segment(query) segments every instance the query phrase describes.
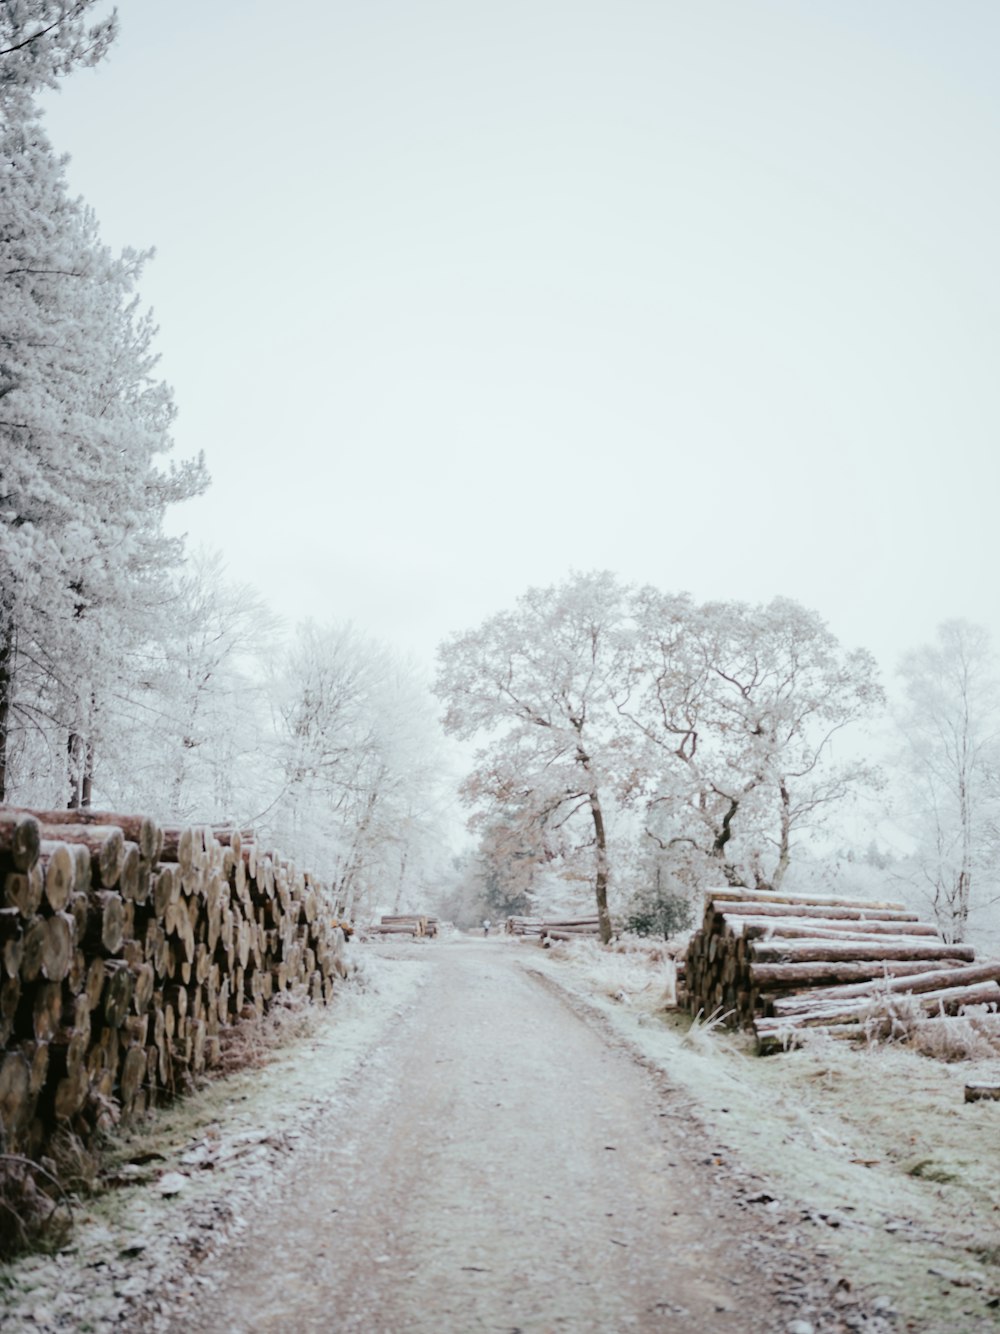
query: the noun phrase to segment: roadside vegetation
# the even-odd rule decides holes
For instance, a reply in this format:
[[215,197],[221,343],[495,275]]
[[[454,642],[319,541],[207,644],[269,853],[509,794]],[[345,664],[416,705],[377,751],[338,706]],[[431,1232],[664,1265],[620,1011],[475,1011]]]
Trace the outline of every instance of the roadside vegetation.
[[763,1058],[756,1055],[750,1038],[706,1017],[696,1020],[672,1007],[670,965],[656,948],[627,948],[611,953],[589,942],[528,951],[525,962],[571,993],[633,1047],[704,1126],[705,1143],[714,1156],[755,1181],[750,1207],[787,1214],[790,1227],[807,1228],[812,1245],[824,1248],[851,1287],[865,1286],[897,1314],[899,1328],[926,1331],[985,1329],[1000,1316],[1000,1172],[1000,1102],[964,1102],[966,1083],[1000,1081],[1000,1051],[958,1026],[950,1048],[930,1047],[918,1027],[911,1040],[860,1047],[821,1038],[798,1050]]

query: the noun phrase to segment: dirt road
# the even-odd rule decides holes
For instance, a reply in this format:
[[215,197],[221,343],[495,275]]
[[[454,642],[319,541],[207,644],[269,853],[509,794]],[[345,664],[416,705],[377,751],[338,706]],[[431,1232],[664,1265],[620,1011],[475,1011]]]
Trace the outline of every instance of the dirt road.
[[[241,1240],[216,1256],[196,1295],[162,1303],[157,1328],[256,1331],[619,1331],[807,1331],[847,1328],[782,1293],[793,1258],[780,1259],[781,1240],[751,1231],[711,1169],[712,1146],[698,1140],[650,1074],[583,1020],[499,942],[469,940],[436,947],[418,1000],[387,1034],[380,1058],[369,1063],[325,1128],[290,1161],[279,1192],[261,1206]],[[809,1263],[800,1255],[796,1278],[801,1303]]]

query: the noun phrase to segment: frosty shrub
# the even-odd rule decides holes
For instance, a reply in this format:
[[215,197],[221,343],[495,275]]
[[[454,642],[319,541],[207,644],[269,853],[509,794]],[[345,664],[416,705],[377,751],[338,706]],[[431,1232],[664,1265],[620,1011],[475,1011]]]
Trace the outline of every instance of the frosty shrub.
[[683,896],[668,893],[655,895],[635,902],[625,920],[625,929],[642,937],[661,936],[666,939],[690,928],[693,922],[693,912],[690,902]]
[[865,1037],[870,1045],[878,1041],[907,1041],[926,1016],[918,1000],[910,993],[894,992],[883,986],[874,990],[871,1001],[866,1008],[861,1021]]
[[961,1016],[926,1019],[916,1027],[909,1040],[912,1047],[922,1055],[943,1061],[982,1060],[995,1059],[1000,1053],[1000,1029],[996,1024],[997,1015],[987,1014],[984,1007],[975,1007]]
[[873,997],[863,1019],[863,1028],[869,1044],[880,1041],[905,1043],[921,1054],[942,1061],[957,1061],[995,1058],[1000,1052],[1000,1031],[995,1014],[988,1013],[985,1007],[972,1007],[961,1016],[928,1015],[915,996],[885,991]]

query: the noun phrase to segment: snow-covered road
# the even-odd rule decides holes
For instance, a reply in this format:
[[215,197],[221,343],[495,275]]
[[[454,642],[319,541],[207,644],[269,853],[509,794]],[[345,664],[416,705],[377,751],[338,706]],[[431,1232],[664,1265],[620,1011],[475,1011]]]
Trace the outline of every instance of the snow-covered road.
[[379,1058],[368,1063],[336,1114],[336,1133],[295,1154],[278,1198],[267,1199],[240,1240],[213,1259],[211,1292],[180,1303],[169,1316],[169,1328],[253,1331],[453,1331],[782,1330],[789,1326],[742,1246],[737,1220],[727,1214],[702,1165],[711,1145],[683,1145],[678,1126],[648,1073],[582,1020],[499,942],[468,940],[436,947],[420,997],[387,1031]]

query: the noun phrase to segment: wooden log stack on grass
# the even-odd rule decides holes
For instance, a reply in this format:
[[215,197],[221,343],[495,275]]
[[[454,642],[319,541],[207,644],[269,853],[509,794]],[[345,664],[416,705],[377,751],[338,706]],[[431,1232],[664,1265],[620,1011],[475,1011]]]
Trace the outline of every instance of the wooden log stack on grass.
[[762,1052],[781,1049],[800,1040],[803,1031],[820,1029],[835,1037],[859,1038],[888,1035],[892,1028],[891,998],[908,997],[910,1006],[931,1016],[962,1014],[966,1006],[1000,1006],[1000,961],[978,961],[972,947],[946,942],[935,927],[898,902],[726,888],[707,892],[702,926],[692,935],[679,976],[679,1001],[695,1014],[724,1016],[732,1025],[753,1028]]
[[556,941],[570,941],[582,938],[600,939],[600,923],[597,915],[547,919],[542,920],[540,934],[545,947]]
[[194,826],[165,828],[142,816],[90,811],[31,811],[0,807],[0,1152],[39,1157],[58,1128],[68,1128],[87,1144],[96,1132],[188,1088],[220,1055],[236,1023],[257,1020],[281,996],[293,991],[326,1002],[349,969],[342,951],[346,932],[329,910],[327,891],[313,876],[271,850],[259,849],[250,831]]
[[505,923],[505,932],[511,935],[523,937],[537,937],[541,935],[541,919],[536,917],[518,916],[508,916]]
[[599,918],[595,915],[558,918],[535,918],[511,916],[506,919],[505,927],[506,933],[517,936],[541,939],[543,943],[554,941],[567,941],[582,937],[600,937]]
[[433,938],[437,936],[439,924],[437,917],[424,914],[395,914],[381,916],[380,921],[369,928],[371,934],[383,936],[402,935],[409,935],[415,938],[424,937]]

